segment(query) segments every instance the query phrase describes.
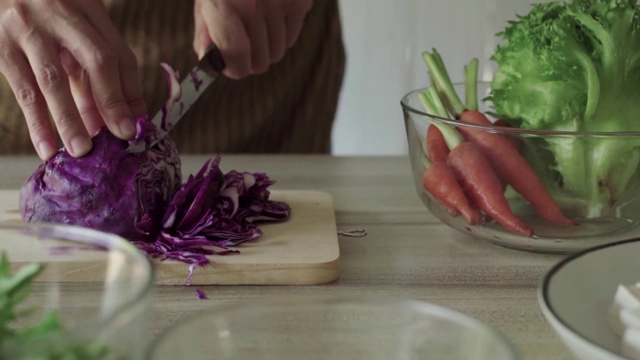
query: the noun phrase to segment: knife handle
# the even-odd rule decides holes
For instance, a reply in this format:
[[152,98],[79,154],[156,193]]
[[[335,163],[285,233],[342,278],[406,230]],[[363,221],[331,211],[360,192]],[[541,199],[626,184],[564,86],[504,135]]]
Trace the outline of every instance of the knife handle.
[[213,43],[207,50],[204,56],[200,61],[201,64],[205,63],[211,67],[215,72],[219,74],[225,69],[226,65],[221,53],[218,47]]

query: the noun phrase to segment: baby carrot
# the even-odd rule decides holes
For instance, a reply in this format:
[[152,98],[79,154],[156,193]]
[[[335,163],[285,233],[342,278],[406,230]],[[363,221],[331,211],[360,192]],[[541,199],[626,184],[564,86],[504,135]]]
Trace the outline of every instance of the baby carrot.
[[435,199],[445,207],[448,211],[452,209],[457,210],[465,219],[470,224],[478,224],[482,219],[482,215],[477,209],[470,205],[465,194],[456,177],[453,170],[448,166],[446,162],[434,162],[430,167],[426,169],[423,175],[423,184],[425,189],[434,196]]
[[427,135],[427,153],[432,162],[446,162],[447,157],[450,151],[445,139],[442,133],[435,125],[428,126]]
[[[498,175],[510,185],[527,200],[531,203],[537,215],[548,221],[561,224],[575,224],[575,222],[565,217],[560,208],[548,192],[529,164],[519,152],[518,148],[511,143],[506,137],[480,130],[472,129],[461,126],[457,129],[469,141],[477,143],[495,169]],[[478,111],[476,95],[473,91],[467,97],[466,104],[461,101],[448,77],[446,68],[438,52],[434,49],[433,54],[425,52],[423,56],[428,65],[431,77],[439,86],[450,107],[449,111],[459,120],[471,123],[487,125],[491,123],[482,112]],[[477,88],[477,66],[471,66],[476,63],[475,59],[465,70],[465,80],[467,91]]]
[[[560,208],[548,192],[527,161],[506,138],[482,130],[460,127],[459,130],[465,138],[476,144],[486,156],[497,173],[501,177],[529,202],[533,207],[537,215],[550,222],[561,224],[575,224],[575,222],[565,217]],[[486,117],[479,111],[465,111],[460,116],[460,120],[472,123],[478,123],[480,117]]]
[[[461,187],[452,170],[446,163],[450,148],[454,148],[464,141],[462,135],[452,128],[440,123],[435,120],[428,128],[426,137],[427,145],[427,153],[429,162],[423,174],[423,186],[442,206],[448,212],[453,216],[463,215],[467,223],[474,225],[482,221],[483,216],[477,208],[471,204]],[[425,108],[430,114],[444,118],[448,117],[446,110],[437,97],[436,89],[432,87],[423,93],[418,94],[420,99]]]
[[[459,115],[459,119],[466,122],[479,125],[492,125],[496,126],[511,127],[505,120],[500,119],[493,123],[483,114],[481,112],[472,110],[468,110]],[[522,149],[523,145],[522,140],[516,137],[507,134],[503,134],[491,133],[495,136],[503,137],[511,143],[516,149],[519,153]],[[465,114],[463,119],[462,120],[463,114]]]
[[493,125],[498,126],[507,127],[511,127],[511,126],[508,122],[503,119],[497,119],[493,124]]
[[451,167],[456,177],[460,182],[465,193],[469,195],[475,205],[505,228],[513,233],[530,237],[533,235],[533,230],[529,227],[513,213],[502,191],[500,182],[487,159],[477,145],[471,142],[464,142],[452,150],[448,157],[448,163]]

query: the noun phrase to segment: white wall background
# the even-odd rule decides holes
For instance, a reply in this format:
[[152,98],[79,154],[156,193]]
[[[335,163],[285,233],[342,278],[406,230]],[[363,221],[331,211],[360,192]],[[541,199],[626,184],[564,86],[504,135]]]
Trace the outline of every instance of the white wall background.
[[420,53],[435,47],[441,54],[454,82],[463,82],[463,67],[474,57],[479,57],[481,77],[486,67],[492,65],[488,60],[495,47],[495,33],[504,26],[506,20],[528,11],[531,0],[340,0],[344,40],[347,54],[347,67],[333,135],[333,154],[338,155],[401,155],[406,153],[406,140],[400,103],[401,97],[411,90],[428,85],[427,70]]

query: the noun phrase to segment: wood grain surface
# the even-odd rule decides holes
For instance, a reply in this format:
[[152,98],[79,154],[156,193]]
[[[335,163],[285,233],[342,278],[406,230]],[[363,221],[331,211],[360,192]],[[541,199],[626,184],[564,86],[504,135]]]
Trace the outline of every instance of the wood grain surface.
[[[537,290],[542,276],[564,256],[531,253],[501,248],[450,229],[433,217],[419,199],[413,183],[408,157],[262,156],[239,156],[225,155],[222,159],[223,170],[235,169],[265,172],[278,181],[273,188],[280,190],[324,190],[333,196],[338,231],[362,228],[369,234],[362,238],[340,237],[340,278],[326,285],[295,286],[160,286],[155,289],[152,333],[156,335],[178,320],[215,303],[232,302],[237,299],[258,299],[270,297],[335,293],[344,294],[386,295],[427,301],[448,307],[480,319],[502,331],[520,352],[522,359],[556,360],[573,359],[542,317],[537,301]],[[17,189],[38,164],[38,159],[29,157],[0,157],[0,188]],[[183,156],[183,173],[188,174],[198,170],[207,156]],[[195,295],[196,288],[204,291],[209,299],[201,300]]]
[[[310,190],[272,191],[272,200],[288,202],[292,209],[290,218],[284,222],[264,223],[259,226],[263,233],[261,237],[234,247],[241,253],[223,256],[210,256],[213,266],[197,267],[192,278],[192,285],[308,285],[323,284],[336,280],[339,275],[339,255],[338,238],[332,196],[326,192]],[[83,282],[93,281],[102,271],[88,265],[91,261],[84,252],[72,252],[63,258],[67,276],[66,281]],[[182,285],[186,282],[189,265],[182,262],[170,260],[154,260],[156,285]],[[34,251],[42,247],[34,243],[34,239],[25,236],[21,238],[1,239],[3,249],[9,249],[14,262],[40,262],[39,258],[50,254]],[[14,221],[21,222],[18,209],[19,190],[0,190],[0,221]]]

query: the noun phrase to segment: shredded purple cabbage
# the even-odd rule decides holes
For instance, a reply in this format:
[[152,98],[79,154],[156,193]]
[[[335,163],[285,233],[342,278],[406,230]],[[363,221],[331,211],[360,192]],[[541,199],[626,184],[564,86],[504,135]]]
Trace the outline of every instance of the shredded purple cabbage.
[[182,94],[182,91],[179,80],[179,73],[176,71],[169,65],[165,63],[161,63],[160,65],[164,71],[167,82],[169,86],[169,97],[162,110],[163,112],[163,116],[161,125],[162,129],[166,131],[170,131],[172,125],[168,121],[168,115],[171,111],[176,102],[179,102]]
[[154,258],[178,260],[190,264],[187,280],[187,284],[191,283],[194,268],[212,264],[207,255],[220,255],[235,254],[240,252],[231,248],[247,241],[259,238],[263,234],[257,225],[257,221],[275,221],[288,219],[290,212],[290,206],[283,202],[269,200],[270,193],[268,189],[274,182],[264,174],[241,173],[234,170],[224,175],[219,166],[220,156],[212,160],[208,160],[197,174],[191,176],[176,193],[168,206],[162,221],[160,233],[154,241],[136,241],[135,244]]
[[204,292],[202,292],[199,288],[198,290],[197,288],[196,293],[199,299],[208,299],[208,298]]

